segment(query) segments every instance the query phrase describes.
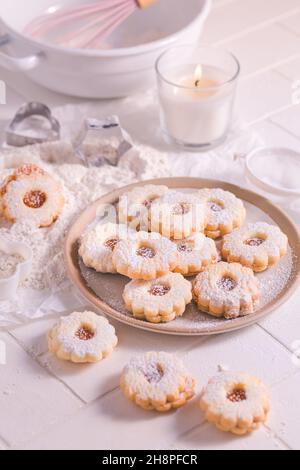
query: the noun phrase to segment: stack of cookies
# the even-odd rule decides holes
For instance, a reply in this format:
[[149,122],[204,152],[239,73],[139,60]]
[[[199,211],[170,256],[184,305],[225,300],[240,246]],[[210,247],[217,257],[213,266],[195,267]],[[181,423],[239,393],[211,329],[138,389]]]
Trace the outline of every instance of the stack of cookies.
[[[85,265],[102,273],[117,273],[132,279],[125,287],[123,297],[127,307],[134,317],[154,323],[169,322],[182,315],[193,298],[200,310],[215,316],[231,319],[254,312],[260,296],[260,284],[254,273],[262,271],[275,264],[287,253],[288,240],[278,227],[262,222],[245,225],[246,211],[243,202],[230,192],[217,188],[200,190],[194,193],[174,191],[165,186],[146,185],[137,187],[121,196],[118,205],[118,223],[93,223],[82,236],[79,252]],[[219,253],[215,240],[221,246]],[[188,279],[192,276],[196,276],[192,282]]]

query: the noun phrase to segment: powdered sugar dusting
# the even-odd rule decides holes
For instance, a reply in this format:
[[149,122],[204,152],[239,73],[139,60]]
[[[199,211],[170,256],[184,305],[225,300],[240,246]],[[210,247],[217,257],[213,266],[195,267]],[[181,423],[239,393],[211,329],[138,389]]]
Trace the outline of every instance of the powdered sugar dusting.
[[[1,155],[5,176],[12,173],[15,166],[20,166],[26,163],[34,163],[45,170],[61,183],[64,189],[65,203],[62,213],[56,222],[48,229],[37,229],[35,224],[29,221],[23,220],[11,225],[0,222],[0,236],[3,238],[28,244],[33,249],[33,264],[31,272],[28,278],[24,283],[24,287],[42,290],[50,288],[58,289],[66,279],[66,273],[63,261],[63,250],[65,235],[75,217],[79,214],[92,202],[113,189],[135,182],[142,179],[147,179],[169,174],[168,164],[166,155],[148,147],[137,145],[121,159],[117,167],[106,165],[100,168],[87,168],[77,163],[71,145],[65,142],[50,143],[17,149],[3,151]],[[88,145],[88,153],[101,150],[101,140]],[[104,146],[108,145],[104,141]]]

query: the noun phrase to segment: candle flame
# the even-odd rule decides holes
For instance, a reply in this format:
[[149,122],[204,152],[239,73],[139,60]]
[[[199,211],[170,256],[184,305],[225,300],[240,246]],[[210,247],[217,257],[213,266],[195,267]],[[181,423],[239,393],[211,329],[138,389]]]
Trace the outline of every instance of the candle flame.
[[195,70],[194,77],[195,81],[195,85],[198,86],[199,83],[202,78],[203,74],[203,70],[201,64],[197,65],[197,66]]

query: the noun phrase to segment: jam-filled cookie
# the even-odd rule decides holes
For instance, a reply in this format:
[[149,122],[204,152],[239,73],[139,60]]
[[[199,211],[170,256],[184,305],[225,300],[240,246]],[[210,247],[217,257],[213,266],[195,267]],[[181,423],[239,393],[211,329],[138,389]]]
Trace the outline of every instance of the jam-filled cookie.
[[166,275],[151,281],[133,280],[126,285],[124,291],[123,296],[127,309],[132,312],[134,317],[141,319],[145,319],[152,323],[169,322],[182,315],[186,309],[186,305],[190,303],[192,299],[191,287],[191,283],[178,273],[170,273]]
[[135,239],[120,240],[113,252],[113,263],[117,272],[130,278],[135,279],[151,280],[163,275],[174,269],[177,263],[178,253],[175,244],[166,238],[157,233],[137,232]]
[[94,269],[98,272],[107,273],[117,273],[112,260],[113,252],[120,240],[126,240],[130,237],[134,237],[136,233],[135,231],[129,229],[126,225],[111,223],[110,222],[104,224],[98,223],[87,230],[82,237],[79,250],[79,254],[86,266]]
[[244,435],[252,432],[258,429],[260,425],[266,421],[270,410],[270,398],[269,393],[266,387],[260,380],[245,373],[223,372],[210,380],[208,384],[202,392],[200,400],[200,407],[205,414],[206,419],[210,422],[216,425],[217,428],[225,432],[230,432],[237,435]]
[[286,235],[277,227],[264,222],[258,222],[256,223],[251,223],[231,233],[224,238],[222,248],[222,257],[230,262],[237,262],[252,269],[256,272],[260,272],[265,270],[269,267],[274,265],[287,253],[288,239]]
[[188,193],[182,193],[174,191],[170,191],[166,195],[155,201],[153,203],[150,210],[151,228],[152,231],[160,233],[168,238],[179,239],[184,239],[196,233],[203,232],[206,224],[206,208],[204,203],[195,195]]
[[6,180],[0,191],[0,197],[3,215],[8,221],[13,223],[24,219],[34,221],[38,227],[49,227],[57,220],[64,206],[64,201],[63,188],[55,179],[42,169],[32,164],[27,164],[19,168],[10,176]]
[[174,271],[189,276],[200,272],[209,265],[218,261],[218,254],[215,243],[212,239],[208,238],[203,234],[199,233],[188,238],[174,241],[176,244],[179,256],[177,265]]
[[163,412],[182,407],[189,399],[193,397],[196,383],[195,379],[189,373],[180,359],[173,355],[165,352],[147,352],[149,353],[132,358],[128,365],[123,370],[120,382],[121,389],[127,398],[146,410],[155,410]]
[[168,187],[161,185],[153,185],[149,184],[149,185],[135,187],[130,191],[124,194],[120,198],[118,208],[120,222],[125,224],[128,223],[136,228],[140,227],[141,230],[149,231],[149,211],[153,202],[163,196],[169,191]]
[[110,325],[107,319],[88,311],[83,312],[75,312],[66,317],[61,317],[57,324],[48,332],[48,343],[49,351],[55,354],[58,358],[77,363],[87,363],[100,361],[111,353],[116,346],[118,341],[114,327]]
[[206,204],[208,212],[207,224],[205,228],[205,234],[209,237],[215,239],[230,233],[235,229],[240,227],[244,222],[246,215],[246,211],[243,202],[230,192],[217,188],[210,189],[206,188],[200,190],[198,193],[199,199]]
[[253,313],[260,295],[260,284],[258,280],[254,275],[252,270],[237,263],[231,263],[222,262],[210,266],[196,277],[193,284],[193,297],[200,310],[217,317],[224,317],[227,319],[235,318]]

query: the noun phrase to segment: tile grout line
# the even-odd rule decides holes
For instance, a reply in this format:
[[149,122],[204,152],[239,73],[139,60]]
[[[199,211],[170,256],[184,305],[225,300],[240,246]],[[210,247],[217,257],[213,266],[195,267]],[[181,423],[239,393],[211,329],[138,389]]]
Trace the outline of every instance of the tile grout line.
[[277,67],[279,67],[295,60],[300,59],[300,53],[295,53],[285,59],[283,59],[277,62],[274,62],[265,67],[259,69],[241,76],[240,79],[241,82],[255,78],[267,72],[273,72],[280,75],[281,78],[283,78],[290,83],[291,79],[288,77],[283,76],[277,71]]
[[276,440],[288,450],[293,450],[293,448],[279,436],[278,435],[272,428],[265,423],[264,422],[263,427],[267,433],[269,433],[272,440]]
[[[298,32],[294,30],[288,26],[282,23],[278,22],[279,23],[276,23],[280,28],[293,34],[297,37],[300,37],[300,32]],[[294,15],[289,15],[292,16]],[[300,11],[299,12],[300,14]]]
[[[213,45],[218,46],[222,45],[235,40],[240,39],[245,37],[253,32],[254,33],[269,26],[275,25],[284,26],[279,22],[293,16],[296,14],[300,13],[299,7],[291,10],[287,13],[282,14],[266,20],[259,23],[248,28],[246,28],[242,31],[234,34],[225,38],[217,40],[212,42]],[[288,32],[298,36],[295,32],[287,28]],[[208,21],[209,23],[209,18]]]
[[293,351],[292,351],[282,342],[275,336],[259,323],[257,323],[257,327],[258,326],[272,338],[277,342],[289,353],[293,353]]
[[[277,122],[272,120],[273,119],[271,118],[277,116],[275,115],[280,113],[277,113],[276,113],[276,114],[270,117],[270,119],[269,119],[272,124],[277,126],[279,129],[283,130],[289,134],[290,136],[295,138],[299,140],[300,140],[300,136],[294,133],[290,130],[284,126]],[[287,108],[286,110],[290,109],[291,108]],[[292,108],[294,106],[293,104]]]
[[46,370],[49,374],[50,375],[63,385],[63,387],[67,390],[84,405],[86,405],[86,402],[78,395],[66,384],[55,375],[53,373],[49,368],[40,363],[37,356],[36,356],[31,352],[28,350],[24,349],[22,343],[9,332],[7,332],[12,339],[21,347],[25,354],[26,354],[32,359],[33,359],[36,364],[38,364],[41,369]]
[[265,120],[270,124],[271,124],[281,130],[284,131],[290,136],[300,141],[300,136],[297,135],[292,132],[291,131],[280,124],[272,120],[272,118],[269,118]]

